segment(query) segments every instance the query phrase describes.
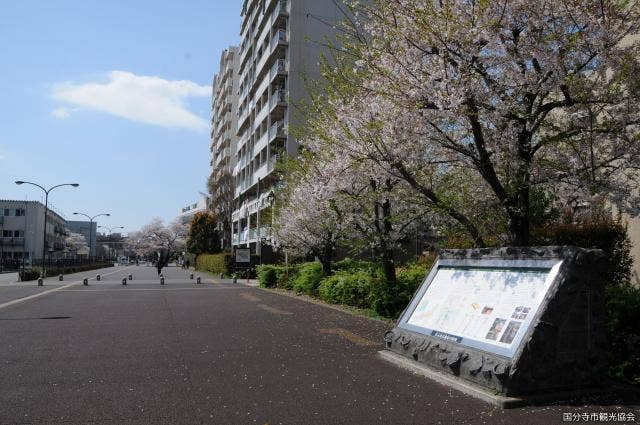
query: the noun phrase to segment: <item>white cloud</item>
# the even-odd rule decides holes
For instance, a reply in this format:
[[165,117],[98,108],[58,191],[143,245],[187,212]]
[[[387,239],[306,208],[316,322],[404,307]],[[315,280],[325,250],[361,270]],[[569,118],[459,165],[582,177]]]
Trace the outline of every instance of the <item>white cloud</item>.
[[60,119],[65,119],[69,117],[70,115],[70,110],[67,108],[63,107],[59,107],[52,111],[51,114],[54,117]]
[[[196,131],[206,132],[209,127],[208,120],[196,115],[187,109],[185,99],[192,97],[206,97],[211,96],[211,88],[207,86],[202,86],[190,81],[182,80],[176,80],[172,81],[152,76],[139,76],[129,72],[113,71],[108,74],[108,81],[79,84],[67,82],[54,85],[52,94],[55,99],[79,107],[109,113],[132,121],[168,127],[184,128]],[[65,118],[69,116],[69,108],[59,108],[51,113],[58,118]]]

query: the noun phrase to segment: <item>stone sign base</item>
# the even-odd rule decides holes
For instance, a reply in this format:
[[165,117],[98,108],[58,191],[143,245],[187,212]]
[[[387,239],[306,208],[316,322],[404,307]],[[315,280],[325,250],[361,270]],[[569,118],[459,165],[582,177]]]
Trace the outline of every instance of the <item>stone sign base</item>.
[[[605,269],[604,258],[600,250],[588,250],[571,247],[541,247],[459,250],[445,250],[441,252],[432,270],[394,329],[388,332],[384,338],[388,352],[381,355],[389,360],[404,358],[405,364],[432,371],[431,377],[446,377],[449,383],[458,382],[459,388],[475,389],[477,396],[498,405],[518,405],[524,397],[597,387],[603,383],[606,376],[606,348],[604,306],[604,283],[600,272]],[[465,344],[465,338],[438,331],[422,332],[410,323],[409,319],[423,297],[429,296],[428,287],[440,266],[450,269],[476,267],[482,270],[482,265],[535,264],[551,264],[556,261],[555,274],[550,277],[544,297],[522,328],[519,342],[513,346],[510,355],[492,353],[492,346],[485,350],[483,345],[472,347]],[[493,395],[494,399],[488,399],[485,395]]]

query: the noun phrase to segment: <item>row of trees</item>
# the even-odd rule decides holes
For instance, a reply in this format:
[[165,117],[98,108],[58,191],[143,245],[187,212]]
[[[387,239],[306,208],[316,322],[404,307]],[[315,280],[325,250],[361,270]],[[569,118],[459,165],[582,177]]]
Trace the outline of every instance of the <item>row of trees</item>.
[[201,212],[196,214],[188,225],[178,220],[165,224],[161,219],[156,218],[136,232],[130,233],[128,237],[127,249],[140,257],[151,259],[158,259],[166,263],[171,259],[181,255],[184,250],[197,255],[204,253],[219,253],[221,249],[216,215],[210,212]]
[[346,241],[356,249],[365,245],[379,253],[387,279],[395,280],[393,256],[396,246],[419,221],[445,235],[455,232],[475,246],[530,244],[533,229],[547,222],[554,212],[585,205],[603,210],[614,206],[620,212],[637,215],[640,156],[640,43],[631,36],[640,33],[640,8],[637,1],[578,1],[513,0],[498,2],[469,0],[379,0],[362,4],[353,1],[339,43],[323,61],[321,82],[307,107],[307,124],[299,134],[303,150],[297,161],[289,161],[276,219],[276,239],[283,245],[304,255],[313,254],[320,258],[327,274],[335,245]]

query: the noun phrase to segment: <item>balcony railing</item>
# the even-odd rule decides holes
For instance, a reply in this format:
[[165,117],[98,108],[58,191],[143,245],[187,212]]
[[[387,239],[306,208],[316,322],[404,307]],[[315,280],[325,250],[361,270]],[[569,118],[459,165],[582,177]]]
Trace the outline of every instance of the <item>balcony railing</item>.
[[284,90],[280,89],[272,93],[270,100],[270,107],[273,108],[276,104],[281,103],[285,103],[286,101],[286,94]]
[[272,51],[279,43],[284,43],[288,41],[287,38],[287,31],[284,29],[278,29],[275,33],[271,41],[271,45],[270,46]]
[[286,137],[286,133],[285,129],[284,122],[283,120],[280,120],[271,125],[269,129],[269,141],[271,141],[275,138],[278,137]]
[[287,71],[286,70],[286,60],[284,59],[277,59],[272,66],[270,72],[270,80],[273,80],[278,73]]
[[25,239],[24,237],[0,237],[0,242],[1,242],[3,246],[7,246],[24,245]]

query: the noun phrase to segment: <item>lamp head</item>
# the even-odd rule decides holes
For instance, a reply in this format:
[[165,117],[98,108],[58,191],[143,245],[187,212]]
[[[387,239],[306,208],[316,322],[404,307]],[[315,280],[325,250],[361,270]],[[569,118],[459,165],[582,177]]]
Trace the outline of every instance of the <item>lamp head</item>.
[[24,181],[15,181],[15,184],[18,185],[24,184]]
[[76,187],[80,186],[79,185],[78,183],[72,183],[71,186]]

